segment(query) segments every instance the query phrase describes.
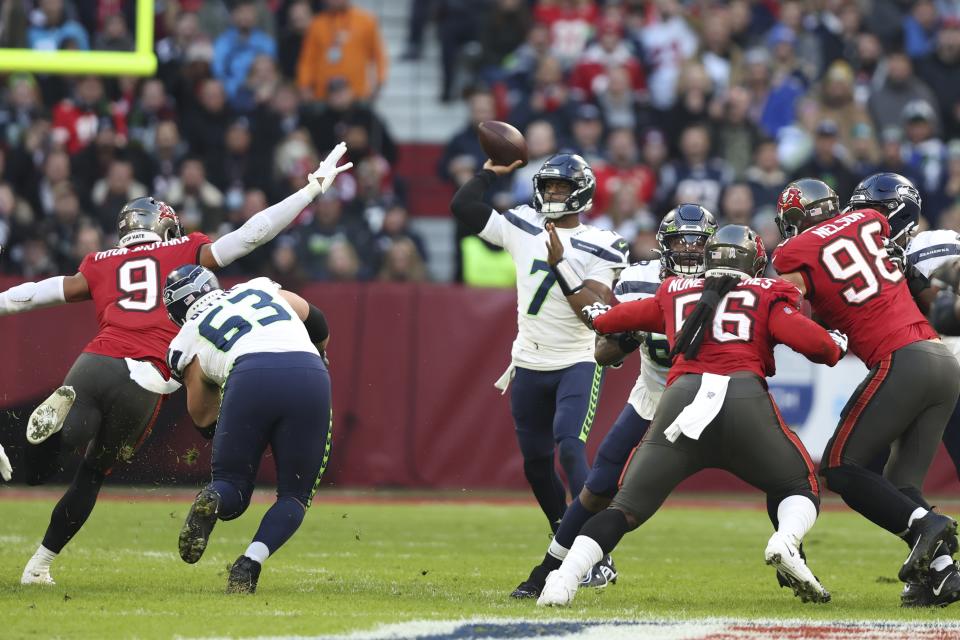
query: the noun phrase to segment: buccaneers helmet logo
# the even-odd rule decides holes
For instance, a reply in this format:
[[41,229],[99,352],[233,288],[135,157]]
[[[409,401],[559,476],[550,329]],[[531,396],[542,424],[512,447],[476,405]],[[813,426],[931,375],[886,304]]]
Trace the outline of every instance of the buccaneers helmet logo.
[[801,193],[799,189],[795,187],[791,187],[784,190],[780,196],[779,209],[782,212],[793,208],[804,209],[803,205],[801,201]]

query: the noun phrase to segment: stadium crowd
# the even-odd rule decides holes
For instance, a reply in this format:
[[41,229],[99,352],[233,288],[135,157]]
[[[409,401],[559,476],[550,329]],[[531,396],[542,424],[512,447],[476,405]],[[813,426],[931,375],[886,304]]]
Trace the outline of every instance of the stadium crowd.
[[[573,149],[593,164],[598,184],[589,221],[627,237],[634,257],[650,255],[659,218],[680,201],[699,202],[726,222],[752,225],[771,249],[780,241],[773,217],[777,195],[791,177],[816,177],[833,186],[844,202],[859,179],[881,169],[907,175],[921,191],[927,225],[960,231],[960,6],[960,0],[735,0],[728,2],[661,0],[412,0],[408,60],[420,58],[426,22],[437,21],[444,78],[438,99],[468,101],[470,121],[446,144],[437,172],[454,188],[473,176],[484,160],[473,126],[494,117],[516,124],[527,137],[531,161],[496,188],[491,203],[500,210],[531,198],[533,173],[551,153]],[[410,228],[410,216],[441,213],[408,210],[405,185],[395,174],[399,149],[375,108],[378,91],[387,78],[389,64],[376,17],[349,0],[238,0],[228,3],[173,0],[156,4],[158,73],[154,79],[12,75],[5,77],[0,112],[0,271],[33,279],[74,271],[85,253],[113,245],[119,207],[133,197],[151,193],[175,206],[186,230],[219,236],[299,187],[308,171],[339,141],[346,141],[354,170],[308,209],[275,244],[238,262],[232,274],[266,274],[292,290],[309,279],[423,281],[428,253],[424,240]],[[41,0],[6,2],[0,15],[0,45],[50,49],[133,49],[133,2]],[[496,249],[459,231],[463,260],[486,266],[496,262]],[[512,268],[490,281],[465,264],[457,275],[473,283],[512,285]]]

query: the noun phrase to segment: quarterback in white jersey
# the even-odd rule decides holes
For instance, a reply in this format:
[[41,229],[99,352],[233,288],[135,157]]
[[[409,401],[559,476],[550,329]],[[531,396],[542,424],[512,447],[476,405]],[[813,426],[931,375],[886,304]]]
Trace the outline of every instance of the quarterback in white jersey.
[[482,171],[457,190],[450,208],[462,226],[490,243],[504,247],[516,263],[518,335],[513,345],[510,366],[495,386],[504,391],[510,386],[511,411],[524,464],[525,475],[553,530],[566,510],[567,494],[554,467],[556,451],[566,476],[571,497],[579,494],[588,471],[584,447],[593,422],[602,380],[602,368],[593,361],[594,336],[579,316],[581,306],[610,301],[612,287],[621,270],[627,266],[627,244],[618,234],[581,224],[579,216],[590,209],[596,184],[593,172],[583,157],[561,153],[548,159],[535,175],[533,206],[521,205],[500,214],[483,201],[484,193],[499,177],[511,173],[520,163],[507,167],[487,162]]
[[[620,415],[600,444],[592,467],[582,490],[568,508],[542,562],[532,570],[527,580],[520,584],[511,595],[516,598],[538,597],[549,571],[558,568],[584,523],[594,514],[606,508],[617,491],[619,478],[633,450],[637,447],[650,424],[664,390],[670,365],[667,339],[661,335],[637,335],[631,333],[597,338],[595,353],[596,361],[604,366],[618,364],[631,352],[639,349],[641,354],[641,369],[636,383]],[[622,272],[614,291],[618,301],[625,302],[652,297],[656,292],[664,275],[698,277],[704,273],[704,246],[717,229],[714,215],[697,204],[682,204],[664,216],[657,235],[661,256],[660,262],[646,261],[630,266]],[[616,571],[608,556],[586,576],[583,586],[603,587],[616,580]]]
[[168,349],[168,361],[172,374],[182,380],[188,395],[188,410],[195,422],[213,437],[212,481],[198,493],[180,533],[179,550],[183,561],[194,564],[201,558],[217,519],[228,520],[240,516],[249,504],[260,459],[268,443],[272,447],[277,471],[277,500],[264,516],[250,545],[231,567],[227,583],[227,593],[254,593],[263,562],[296,532],[306,514],[330,455],[331,421],[329,376],[321,354],[329,338],[324,314],[299,296],[283,290],[268,278],[258,278],[223,291],[213,273],[199,265],[183,265],[169,274],[162,297],[171,321],[182,327]]
[[[932,272],[945,263],[960,257],[960,234],[950,230],[932,230],[919,233],[909,241],[905,252],[907,263],[913,265],[926,277],[930,278]],[[942,340],[959,359],[960,357],[960,337],[942,336]]]

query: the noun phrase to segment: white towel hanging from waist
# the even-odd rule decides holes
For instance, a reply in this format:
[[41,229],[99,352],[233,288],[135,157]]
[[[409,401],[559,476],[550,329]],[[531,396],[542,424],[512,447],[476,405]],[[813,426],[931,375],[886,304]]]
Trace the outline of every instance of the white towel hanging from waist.
[[679,437],[681,433],[692,439],[697,440],[703,431],[714,419],[722,407],[730,378],[728,376],[703,373],[700,387],[692,403],[683,409],[677,417],[664,432],[665,437],[671,442],[675,442]]

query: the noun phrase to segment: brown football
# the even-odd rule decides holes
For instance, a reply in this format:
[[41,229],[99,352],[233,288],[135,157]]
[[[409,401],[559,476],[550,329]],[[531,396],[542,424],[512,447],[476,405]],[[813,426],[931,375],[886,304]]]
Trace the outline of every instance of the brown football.
[[525,165],[528,159],[527,145],[523,136],[518,129],[506,122],[492,120],[479,123],[478,136],[481,147],[495,165],[508,166],[517,160],[521,160]]

